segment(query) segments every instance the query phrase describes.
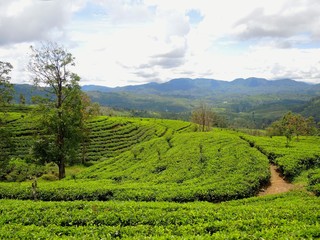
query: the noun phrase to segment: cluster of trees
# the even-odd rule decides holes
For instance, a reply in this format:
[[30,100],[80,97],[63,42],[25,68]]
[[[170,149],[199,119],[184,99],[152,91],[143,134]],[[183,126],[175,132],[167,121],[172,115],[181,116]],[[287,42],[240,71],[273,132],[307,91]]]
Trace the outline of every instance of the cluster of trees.
[[[75,158],[81,143],[85,142],[88,134],[84,124],[86,119],[91,115],[97,113],[99,110],[97,105],[91,105],[89,98],[82,92],[79,83],[80,77],[71,71],[71,67],[75,65],[75,58],[67,50],[55,43],[45,43],[39,48],[31,47],[32,53],[28,68],[33,77],[33,82],[35,86],[40,86],[47,92],[46,97],[36,98],[37,106],[34,111],[37,126],[39,129],[37,139],[33,147],[33,155],[35,159],[42,163],[55,162],[59,168],[59,179],[65,178],[65,167],[67,162],[72,162]],[[0,104],[6,104],[11,101],[13,93],[13,89],[10,83],[10,73],[12,66],[10,63],[0,62]],[[1,147],[6,149],[8,144],[14,146],[8,141],[2,141],[9,138],[8,134],[3,127],[0,130],[0,142],[7,145]],[[0,157],[1,164],[8,164],[8,154]]]
[[290,143],[294,136],[295,136],[297,140],[299,140],[299,136],[308,135],[315,135],[317,132],[317,127],[316,123],[313,118],[313,117],[306,118],[299,114],[295,114],[291,112],[288,112],[279,120],[272,123],[270,127],[267,128],[267,132],[269,136],[273,136],[278,135],[286,136],[287,141],[287,145],[288,147]]

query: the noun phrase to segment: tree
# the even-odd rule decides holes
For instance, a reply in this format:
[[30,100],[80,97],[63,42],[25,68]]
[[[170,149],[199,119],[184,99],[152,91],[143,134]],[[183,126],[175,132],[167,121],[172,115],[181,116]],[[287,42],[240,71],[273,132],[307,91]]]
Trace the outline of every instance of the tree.
[[202,103],[200,103],[202,104],[198,107],[192,112],[191,121],[195,123],[200,125],[200,130],[204,132],[205,131],[209,131],[211,128],[213,124],[213,122],[215,118],[215,114],[206,104]]
[[19,96],[19,102],[21,105],[25,105],[26,104],[26,100],[24,95],[21,93]]
[[[14,149],[14,144],[12,140],[11,132],[6,129],[5,126],[7,121],[5,112],[1,112],[0,115],[0,180],[3,180],[3,176],[5,172],[10,159],[10,155],[11,155]],[[10,84],[10,73],[13,67],[10,63],[0,61],[0,105],[8,104],[12,100],[13,90],[12,84]]]
[[286,146],[290,146],[289,145],[294,135],[295,136],[299,142],[299,136],[306,135],[312,135],[315,133],[316,129],[314,120],[312,117],[308,118],[305,118],[299,114],[295,114],[291,112],[288,112],[279,120],[272,123],[270,127],[267,130],[270,136],[271,135],[281,135],[286,136]]
[[10,78],[11,80],[10,73],[12,70],[13,66],[9,63],[0,61],[0,104],[4,104],[9,103],[12,99],[13,91],[13,87],[11,83],[10,85]]
[[34,85],[43,87],[47,94],[39,103],[37,110],[38,116],[39,132],[43,131],[39,136],[34,146],[34,154],[41,162],[55,162],[59,168],[59,179],[65,178],[65,167],[66,163],[74,161],[75,156],[81,140],[84,123],[83,107],[81,96],[81,90],[79,84],[80,77],[71,71],[71,67],[75,65],[73,56],[62,47],[55,43],[45,43],[39,48],[35,48],[31,46],[32,53],[28,67],[33,76],[33,81]]
[[200,130],[203,131],[208,131],[210,130],[212,126],[220,127],[225,128],[223,127],[227,127],[228,124],[226,118],[217,114],[209,107],[205,104],[201,102],[200,106],[194,109],[191,116],[191,121],[199,125],[200,125]]

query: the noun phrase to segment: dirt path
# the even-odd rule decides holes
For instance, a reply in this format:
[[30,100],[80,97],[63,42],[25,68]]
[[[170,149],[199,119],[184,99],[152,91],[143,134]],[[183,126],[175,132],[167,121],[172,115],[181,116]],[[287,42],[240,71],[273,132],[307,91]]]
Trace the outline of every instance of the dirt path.
[[280,175],[278,171],[277,173],[277,167],[274,165],[270,165],[271,178],[270,179],[270,185],[268,186],[259,193],[258,196],[262,196],[280,193],[287,192],[294,188],[294,185],[285,181]]

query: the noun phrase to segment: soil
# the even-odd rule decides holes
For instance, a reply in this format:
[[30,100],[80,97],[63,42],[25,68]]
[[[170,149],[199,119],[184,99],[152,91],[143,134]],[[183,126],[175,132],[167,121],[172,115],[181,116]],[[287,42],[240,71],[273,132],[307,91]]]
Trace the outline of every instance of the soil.
[[277,170],[277,167],[274,165],[270,165],[271,178],[270,179],[270,185],[269,185],[262,189],[258,195],[258,196],[262,196],[281,193],[287,192],[293,189],[294,187],[294,185],[285,181],[283,177],[281,175]]

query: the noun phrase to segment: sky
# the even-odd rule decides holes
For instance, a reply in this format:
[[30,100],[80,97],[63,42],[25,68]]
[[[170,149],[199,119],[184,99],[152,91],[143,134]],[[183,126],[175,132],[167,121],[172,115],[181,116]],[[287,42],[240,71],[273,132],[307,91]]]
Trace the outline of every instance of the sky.
[[207,78],[230,81],[237,78],[259,77],[272,80],[285,78],[314,83],[320,83],[320,0],[314,0],[202,0],[0,0],[0,61],[9,62],[14,66],[11,76],[12,83],[32,83],[31,77],[26,68],[31,54],[30,45],[38,47],[41,42],[50,41],[57,42],[74,55],[76,66],[71,70],[81,77],[81,85],[92,84],[112,87],[156,82],[161,83],[176,78]]

